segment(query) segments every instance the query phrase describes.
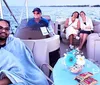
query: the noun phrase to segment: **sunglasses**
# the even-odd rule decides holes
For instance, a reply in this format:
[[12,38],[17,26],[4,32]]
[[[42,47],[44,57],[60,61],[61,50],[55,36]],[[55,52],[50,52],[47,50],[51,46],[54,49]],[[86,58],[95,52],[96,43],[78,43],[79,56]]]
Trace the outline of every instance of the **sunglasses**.
[[34,14],[39,15],[37,14],[41,14],[38,12],[34,12]]
[[9,31],[10,29],[10,27],[4,27],[0,26],[0,32],[2,30]]

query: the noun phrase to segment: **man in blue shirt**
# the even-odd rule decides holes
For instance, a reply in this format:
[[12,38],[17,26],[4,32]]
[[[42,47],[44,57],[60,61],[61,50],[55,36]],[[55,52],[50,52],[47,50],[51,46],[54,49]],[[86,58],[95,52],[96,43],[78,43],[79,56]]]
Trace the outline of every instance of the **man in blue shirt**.
[[43,18],[42,15],[41,9],[40,8],[36,8],[31,12],[33,12],[34,18],[29,19],[28,23],[27,24],[28,27],[30,27],[35,30],[40,30],[40,27],[48,27],[49,25],[49,24],[48,20]]

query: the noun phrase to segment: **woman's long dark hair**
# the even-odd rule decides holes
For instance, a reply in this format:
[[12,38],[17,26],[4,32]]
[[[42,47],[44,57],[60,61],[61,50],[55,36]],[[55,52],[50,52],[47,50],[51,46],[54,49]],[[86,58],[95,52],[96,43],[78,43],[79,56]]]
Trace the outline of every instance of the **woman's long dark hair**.
[[79,17],[79,13],[80,12],[76,11],[72,13],[71,18],[75,12],[76,13],[78,14],[77,17],[78,19]]

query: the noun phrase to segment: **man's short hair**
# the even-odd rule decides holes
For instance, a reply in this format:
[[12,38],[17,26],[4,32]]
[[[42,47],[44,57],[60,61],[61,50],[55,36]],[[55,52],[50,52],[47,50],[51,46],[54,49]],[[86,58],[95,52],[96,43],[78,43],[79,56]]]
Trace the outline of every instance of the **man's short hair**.
[[32,12],[38,11],[36,12],[41,13],[41,9],[39,8],[34,8]]
[[10,28],[10,21],[4,19],[0,19],[0,21],[4,21],[8,23],[8,24]]

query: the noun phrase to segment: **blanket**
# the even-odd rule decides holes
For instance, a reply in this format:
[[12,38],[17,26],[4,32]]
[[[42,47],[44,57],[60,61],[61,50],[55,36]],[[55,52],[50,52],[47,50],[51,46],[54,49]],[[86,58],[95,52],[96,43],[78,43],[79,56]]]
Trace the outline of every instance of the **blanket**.
[[26,81],[28,85],[48,85],[47,79],[46,79],[44,74],[43,73],[37,66],[34,60],[34,58],[31,52],[19,38],[15,38],[14,36],[10,35],[7,40],[6,45],[4,48],[5,49],[13,54],[18,60],[22,65],[24,69],[25,73],[25,76],[24,81]]
[[23,67],[20,62],[15,58],[17,57],[14,57],[14,55],[3,48],[0,48],[0,79],[1,79],[6,76],[7,77],[10,79],[13,84],[17,84],[15,83],[19,84],[18,83],[25,85],[25,80],[24,82],[25,74]]

